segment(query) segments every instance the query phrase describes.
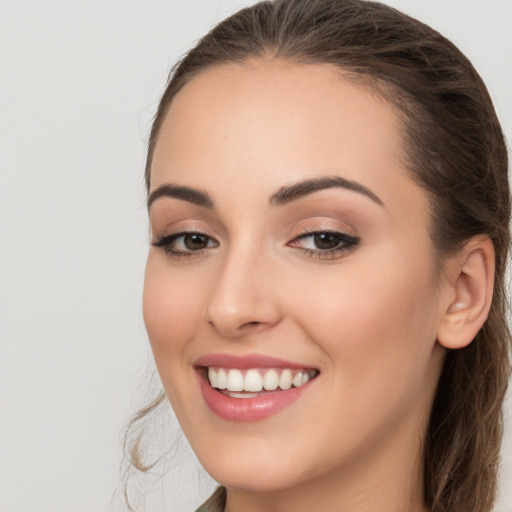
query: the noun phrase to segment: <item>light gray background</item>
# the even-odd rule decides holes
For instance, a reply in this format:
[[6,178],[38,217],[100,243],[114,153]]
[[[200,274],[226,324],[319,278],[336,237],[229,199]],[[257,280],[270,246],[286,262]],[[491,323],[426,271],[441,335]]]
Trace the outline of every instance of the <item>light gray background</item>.
[[[151,118],[172,62],[215,22],[249,2],[230,0],[43,0],[0,0],[0,512],[102,512],[120,509],[109,502],[119,479],[119,431],[130,413],[147,362],[148,347],[141,314],[141,295],[147,238],[142,177],[146,140]],[[454,40],[466,52],[487,82],[510,143],[512,136],[512,0],[387,0],[391,4],[427,22]],[[190,510],[210,490],[193,479],[183,480],[171,486],[170,511]],[[512,512],[512,463],[511,420],[503,456],[504,472],[499,512]],[[190,473],[190,462],[181,462]]]

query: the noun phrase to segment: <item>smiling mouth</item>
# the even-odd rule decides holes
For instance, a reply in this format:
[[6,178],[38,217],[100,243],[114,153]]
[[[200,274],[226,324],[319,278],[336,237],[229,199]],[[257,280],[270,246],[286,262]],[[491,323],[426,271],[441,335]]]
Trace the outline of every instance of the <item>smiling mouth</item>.
[[284,391],[302,386],[319,375],[319,371],[315,369],[265,368],[254,368],[246,369],[226,368],[211,366],[205,369],[207,380],[212,388],[216,389],[223,394],[232,398],[239,398],[243,399],[259,397],[268,392]]

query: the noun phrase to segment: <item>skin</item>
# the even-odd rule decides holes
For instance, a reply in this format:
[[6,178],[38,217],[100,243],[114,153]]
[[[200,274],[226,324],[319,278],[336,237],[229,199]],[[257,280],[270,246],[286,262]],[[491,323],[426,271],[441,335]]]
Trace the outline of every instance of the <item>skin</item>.
[[[439,329],[446,329],[446,312],[457,300],[452,273],[438,271],[429,234],[430,209],[426,193],[410,179],[401,151],[401,124],[392,106],[327,65],[300,65],[278,61],[254,61],[241,65],[217,66],[199,74],[178,93],[166,116],[155,150],[151,173],[151,191],[169,183],[208,192],[215,205],[209,209],[178,198],[160,197],[150,204],[151,240],[183,231],[199,231],[210,237],[206,250],[192,252],[178,240],[173,247],[189,253],[172,257],[161,247],[150,247],[145,280],[144,317],[155,360],[166,392],[188,440],[206,470],[228,489],[227,512],[332,510],[358,512],[424,511],[421,452],[424,432],[445,352],[437,341]],[[316,367],[321,372],[300,399],[269,418],[254,422],[232,422],[219,418],[203,403],[193,362],[203,355],[215,353],[264,354]],[[336,176],[359,183],[374,193],[382,204],[360,192],[337,187],[314,192],[280,206],[271,205],[268,198],[285,186],[322,176]],[[358,239],[357,245],[328,256],[317,249],[312,236],[304,237],[304,232],[337,231]]]

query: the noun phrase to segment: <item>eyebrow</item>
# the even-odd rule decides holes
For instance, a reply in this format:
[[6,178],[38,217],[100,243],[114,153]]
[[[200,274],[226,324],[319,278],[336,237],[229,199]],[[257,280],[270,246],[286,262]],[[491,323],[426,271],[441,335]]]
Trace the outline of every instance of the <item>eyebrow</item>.
[[[385,206],[382,200],[372,191],[360,183],[337,176],[326,176],[317,178],[309,179],[287,186],[282,187],[270,197],[270,204],[273,206],[281,206],[318,191],[331,188],[341,188],[359,193],[369,198],[381,206]],[[213,209],[214,202],[210,195],[206,192],[195,189],[189,187],[172,184],[164,184],[157,188],[149,195],[147,203],[148,210],[156,200],[163,197],[167,197],[189,202],[208,209]]]
[[325,176],[301,181],[292,185],[281,187],[276,193],[271,196],[270,201],[271,205],[280,206],[291,202],[318,191],[331,188],[341,188],[359,193],[369,198],[380,206],[384,206],[383,202],[376,194],[366,187],[358,182],[346,179],[339,176]]
[[163,197],[173,198],[189,202],[205,208],[212,209],[214,205],[214,202],[208,193],[188,187],[171,184],[164,184],[153,191],[149,196],[147,202],[147,208],[149,209],[156,200]]

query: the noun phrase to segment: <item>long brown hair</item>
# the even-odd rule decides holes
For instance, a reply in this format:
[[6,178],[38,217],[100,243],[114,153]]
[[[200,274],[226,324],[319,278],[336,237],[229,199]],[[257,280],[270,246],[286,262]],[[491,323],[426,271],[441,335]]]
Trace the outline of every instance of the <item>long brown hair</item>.
[[[173,68],[151,130],[146,167],[146,183],[149,191],[152,157],[162,123],[174,96],[194,76],[209,67],[227,63],[241,63],[253,58],[286,60],[301,63],[326,63],[339,67],[345,76],[371,88],[394,106],[405,126],[404,147],[411,175],[429,195],[432,208],[432,238],[439,260],[456,251],[472,236],[485,233],[493,240],[496,256],[496,272],[493,299],[488,319],[472,343],[465,348],[448,352],[434,402],[424,448],[424,498],[433,512],[489,512],[495,500],[500,447],[503,429],[502,406],[509,376],[511,338],[506,319],[508,310],[505,286],[505,273],[510,242],[509,224],[510,200],[506,144],[493,105],[483,81],[465,56],[448,40],[426,25],[388,6],[363,0],[278,0],[262,2],[240,11],[216,26]],[[139,469],[144,470],[137,442],[128,442],[132,463]],[[149,413],[165,399],[162,395],[144,411]],[[134,429],[146,414],[139,414],[131,424]],[[221,509],[222,495],[219,499],[209,510]]]

